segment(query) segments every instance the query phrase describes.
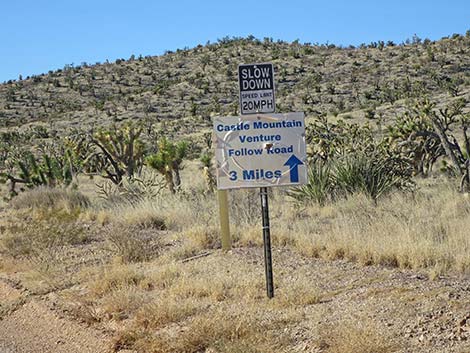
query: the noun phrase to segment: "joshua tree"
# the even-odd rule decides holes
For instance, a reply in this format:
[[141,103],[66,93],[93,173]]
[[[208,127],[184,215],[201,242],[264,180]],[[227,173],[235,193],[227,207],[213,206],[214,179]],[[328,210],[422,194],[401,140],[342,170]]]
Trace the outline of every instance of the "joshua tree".
[[42,153],[39,157],[30,152],[15,158],[14,165],[9,171],[4,171],[0,173],[0,182],[4,183],[9,182],[9,192],[12,197],[17,195],[16,184],[24,184],[26,187],[31,188],[42,185],[52,187],[59,185],[68,185],[72,182],[73,172],[73,161],[70,150],[66,150],[64,154],[60,157],[52,156],[46,153]]
[[215,177],[213,173],[212,166],[212,155],[209,151],[205,153],[201,154],[200,159],[201,164],[202,162],[203,172],[203,176],[206,183],[207,189],[209,192],[213,192],[216,186],[216,182]]
[[85,164],[91,169],[95,170],[101,173],[103,177],[111,180],[114,184],[119,185],[124,177],[132,178],[136,172],[140,170],[143,164],[144,146],[139,138],[142,132],[142,128],[137,128],[132,123],[119,128],[115,126],[108,130],[100,130],[89,135],[90,144],[95,147],[87,157]]
[[158,142],[158,152],[147,157],[146,161],[149,166],[163,175],[166,181],[167,186],[172,193],[174,193],[180,188],[181,184],[180,171],[182,168],[182,163],[187,154],[188,148],[188,143],[184,141],[179,142],[175,144],[169,141],[165,137]]
[[[435,109],[435,104],[426,99],[418,103],[415,110],[422,116],[428,119],[432,125],[435,133],[438,137],[445,152],[445,154],[449,159],[453,167],[454,172],[461,177],[460,188],[461,191],[468,191],[470,188],[470,141],[467,132],[470,122],[470,118],[469,114],[463,114],[463,108],[467,102],[461,99],[453,102],[445,108]],[[463,151],[457,139],[451,131],[452,126],[456,124],[460,125],[463,137],[464,150]]]
[[427,176],[432,170],[433,166],[439,157],[444,156],[445,152],[440,141],[439,137],[434,130],[432,125],[429,119],[421,114],[419,110],[413,109],[396,118],[394,123],[388,127],[387,136],[388,142],[404,157],[408,158],[413,167],[413,174],[418,175]]

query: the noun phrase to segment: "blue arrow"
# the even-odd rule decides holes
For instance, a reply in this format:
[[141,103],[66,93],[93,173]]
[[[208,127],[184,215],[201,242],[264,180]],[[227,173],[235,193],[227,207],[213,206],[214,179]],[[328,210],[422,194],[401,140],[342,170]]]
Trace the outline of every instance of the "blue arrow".
[[292,155],[286,162],[284,165],[286,165],[290,167],[290,182],[299,182],[298,167],[300,165],[301,165],[305,164],[294,155]]

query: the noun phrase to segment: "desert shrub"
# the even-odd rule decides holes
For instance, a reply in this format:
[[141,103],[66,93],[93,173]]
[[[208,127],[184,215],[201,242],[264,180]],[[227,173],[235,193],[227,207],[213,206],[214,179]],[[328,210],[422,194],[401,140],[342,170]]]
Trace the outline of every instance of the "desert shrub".
[[347,123],[340,118],[337,123],[329,121],[326,117],[321,117],[316,119],[306,127],[306,141],[309,146],[309,159],[314,160],[321,159],[325,161],[339,157],[360,152],[366,153],[375,149],[378,143],[375,141],[372,129],[367,125],[362,126],[354,123]]
[[158,143],[158,152],[147,157],[146,160],[147,165],[163,175],[166,181],[167,186],[172,193],[175,193],[180,188],[181,184],[180,172],[183,166],[182,164],[188,153],[189,149],[189,145],[186,141],[182,141],[175,143],[163,137]]
[[412,180],[413,167],[409,158],[401,155],[387,139],[376,139],[371,129],[368,125],[349,124],[341,120],[336,123],[330,122],[325,118],[319,118],[308,127],[306,139],[310,146],[310,154],[309,181],[307,185],[293,189],[290,195],[299,202],[315,202],[323,206],[330,199],[340,196],[346,196],[356,193],[363,193],[375,201],[383,195],[393,190],[410,190],[414,184]]
[[140,138],[142,131],[142,127],[137,127],[131,123],[127,123],[122,126],[113,126],[106,130],[102,128],[93,134],[88,136],[89,141],[92,146],[87,152],[85,169],[96,171],[103,177],[118,185],[120,184],[124,177],[133,178],[135,173],[141,170],[143,165],[144,145]]
[[129,204],[134,205],[146,200],[153,200],[160,196],[165,185],[165,182],[157,175],[151,171],[147,170],[143,170],[139,176],[135,176],[131,178],[124,177],[118,185],[108,180],[98,184],[96,184],[99,197],[104,200],[106,205],[115,206],[119,204]]
[[432,167],[438,159],[445,154],[445,152],[438,136],[435,132],[431,122],[428,116],[421,114],[417,104],[414,108],[410,109],[395,119],[392,124],[387,127],[387,138],[390,144],[394,145],[397,150],[404,156],[408,157],[414,169],[414,174],[427,176],[432,171]]
[[144,261],[149,259],[158,252],[159,245],[158,241],[155,237],[153,232],[147,232],[136,226],[130,226],[122,224],[114,224],[106,228],[104,232],[105,238],[110,244],[112,249],[115,253],[124,263]]
[[60,188],[53,188],[42,186],[37,188],[29,190],[12,199],[9,204],[14,209],[34,208],[38,209],[45,208],[61,208],[69,210],[87,208],[90,204],[90,199],[76,190],[72,190]]
[[54,151],[47,151],[42,149],[36,155],[29,151],[12,155],[10,159],[8,168],[0,169],[0,183],[9,183],[9,188],[10,196],[14,198],[18,193],[16,189],[17,184],[23,185],[29,188],[34,188],[40,186],[45,186],[54,187],[60,185],[67,186],[71,184],[74,176],[75,167],[73,161],[72,152],[68,150]]
[[4,252],[13,257],[24,256],[34,259],[45,257],[52,257],[60,252],[60,250],[63,246],[82,244],[89,241],[90,237],[85,226],[76,221],[78,216],[77,212],[60,211],[54,210],[52,211],[42,210],[31,217],[28,215],[24,215],[10,219],[0,240],[0,247]]
[[258,190],[249,189],[247,190],[233,190],[230,194],[230,215],[231,221],[236,225],[247,225],[254,224],[259,222],[261,216],[260,205],[260,198]]

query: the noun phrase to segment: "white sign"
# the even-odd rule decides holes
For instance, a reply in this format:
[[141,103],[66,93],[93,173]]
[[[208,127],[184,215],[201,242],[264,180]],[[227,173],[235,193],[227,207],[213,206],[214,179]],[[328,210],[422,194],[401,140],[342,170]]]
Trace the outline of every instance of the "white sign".
[[305,184],[307,180],[305,132],[304,113],[272,114],[258,114],[235,117],[215,117],[214,122],[217,170],[217,179],[218,189],[224,189],[262,187]]
[[274,82],[273,65],[270,63],[264,63],[258,64],[239,65],[238,69],[239,77],[240,99],[240,111],[242,115],[261,113],[273,113],[275,110]]

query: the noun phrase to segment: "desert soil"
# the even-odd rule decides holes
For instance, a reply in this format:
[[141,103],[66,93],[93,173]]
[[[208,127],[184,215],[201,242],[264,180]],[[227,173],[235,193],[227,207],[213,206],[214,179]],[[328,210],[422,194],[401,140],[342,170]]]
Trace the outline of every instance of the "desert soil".
[[[319,328],[332,327],[335,335],[350,329],[349,324],[358,325],[370,323],[385,336],[390,337],[399,345],[399,352],[470,352],[470,278],[461,276],[442,276],[431,280],[425,273],[374,266],[364,266],[344,261],[334,261],[304,258],[287,249],[274,251],[274,270],[276,286],[276,295],[283,295],[283,284],[301,279],[324,294],[320,303],[303,307],[303,320],[292,327],[286,328],[296,340],[293,352],[323,352]],[[13,275],[2,275],[0,294],[3,318],[0,322],[0,353],[44,353],[48,352],[67,353],[99,353],[111,351],[113,331],[104,327],[89,326],[70,317],[53,301],[54,295],[31,295]],[[237,248],[226,254],[216,250],[209,256],[198,258],[191,261],[191,266],[197,265],[212,271],[230,271],[239,267],[251,268],[263,277],[263,265],[262,248]],[[189,266],[186,262],[180,266]]]

